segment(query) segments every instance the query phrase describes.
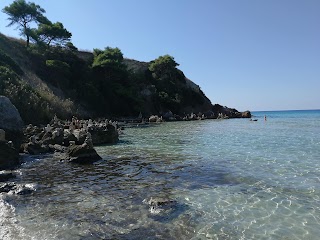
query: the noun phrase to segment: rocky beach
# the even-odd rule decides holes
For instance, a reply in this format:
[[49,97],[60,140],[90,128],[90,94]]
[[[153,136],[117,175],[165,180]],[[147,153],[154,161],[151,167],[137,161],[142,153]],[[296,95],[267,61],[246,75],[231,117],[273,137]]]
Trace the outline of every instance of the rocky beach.
[[[134,126],[148,126],[149,123],[159,123],[167,121],[188,121],[212,119],[247,118],[252,117],[250,112],[240,113],[233,109],[225,109],[224,113],[209,111],[210,112],[196,114],[192,113],[184,116],[175,115],[170,111],[160,116],[156,115],[152,115],[147,118],[140,116],[136,118],[122,118],[116,119],[122,122],[105,119],[93,120],[91,119],[85,120],[74,117],[70,120],[61,120],[56,116],[46,125],[35,125],[29,124],[25,126],[18,111],[8,98],[0,95],[0,114],[1,118],[0,127],[0,172],[0,182],[5,182],[16,177],[10,170],[17,169],[21,163],[21,154],[40,155],[52,154],[57,161],[67,162],[81,164],[89,164],[102,159],[93,147],[106,144],[116,144],[119,140],[119,134],[124,128]],[[0,192],[8,192],[17,188],[13,181],[2,185]]]

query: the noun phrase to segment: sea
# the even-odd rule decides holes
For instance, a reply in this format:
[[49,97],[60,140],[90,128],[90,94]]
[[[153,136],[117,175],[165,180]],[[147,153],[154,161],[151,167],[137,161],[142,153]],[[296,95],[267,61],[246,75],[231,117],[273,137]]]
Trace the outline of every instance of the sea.
[[0,197],[0,240],[25,240],[64,239],[68,240],[121,239],[286,239],[319,239],[320,233],[320,110],[300,110],[298,111],[281,111],[253,112],[253,121],[246,119],[209,120],[181,122],[170,122],[139,127],[126,128],[121,134],[119,144],[95,147],[97,151],[103,159],[90,165],[79,165],[58,161],[53,155],[33,156],[23,156],[24,163],[16,172],[17,177],[11,180],[18,185],[26,185],[33,189],[32,193],[22,195],[2,193]]

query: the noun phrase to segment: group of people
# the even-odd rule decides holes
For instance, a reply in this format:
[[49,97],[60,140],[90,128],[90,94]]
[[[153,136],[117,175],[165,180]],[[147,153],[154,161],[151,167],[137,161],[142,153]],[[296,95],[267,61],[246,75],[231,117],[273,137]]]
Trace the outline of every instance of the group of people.
[[[250,121],[258,121],[258,119],[254,119],[250,118]],[[267,117],[268,116],[264,115],[264,121],[267,121]]]

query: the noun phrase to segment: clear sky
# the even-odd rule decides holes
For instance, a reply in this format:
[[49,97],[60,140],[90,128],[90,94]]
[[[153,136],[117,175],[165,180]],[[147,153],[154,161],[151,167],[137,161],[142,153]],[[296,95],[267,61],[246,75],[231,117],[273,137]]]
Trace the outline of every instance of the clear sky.
[[[168,54],[173,56],[186,76],[199,85],[211,102],[242,110],[320,109],[320,0],[164,0],[33,0],[46,10],[46,16],[53,22],[60,21],[73,34],[72,41],[79,49],[92,51],[92,48],[119,47],[125,57],[143,61],[151,61],[162,55]],[[0,12],[0,32],[12,36],[19,36],[18,31],[7,27],[8,22],[4,13]],[[0,8],[11,4],[14,0],[0,0]]]

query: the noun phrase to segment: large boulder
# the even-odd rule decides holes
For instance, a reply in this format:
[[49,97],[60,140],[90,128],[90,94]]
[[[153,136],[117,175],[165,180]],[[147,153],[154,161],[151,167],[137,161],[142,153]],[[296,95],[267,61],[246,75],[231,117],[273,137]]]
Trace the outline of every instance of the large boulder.
[[159,116],[155,115],[153,115],[149,117],[149,122],[162,122],[162,120]]
[[23,133],[22,131],[24,124],[19,113],[17,109],[11,102],[8,98],[4,96],[0,96],[0,129],[1,129],[5,130],[6,134],[6,140],[9,140],[13,142],[14,146],[18,149],[22,141]]
[[15,149],[10,142],[4,141],[0,141],[0,170],[11,169],[12,169],[19,165],[19,154],[18,150]]
[[0,96],[0,126],[2,129],[9,130],[17,130],[22,131],[24,124],[18,111],[8,98],[4,96]]
[[85,143],[81,145],[72,145],[68,147],[65,158],[62,160],[66,160],[69,162],[75,163],[84,164],[92,163],[101,159],[101,158],[97,153],[94,148]]

